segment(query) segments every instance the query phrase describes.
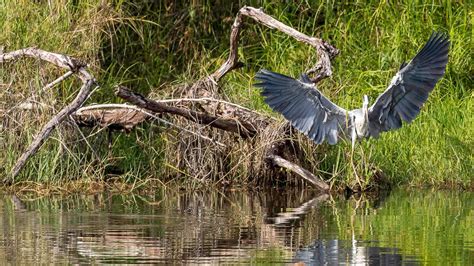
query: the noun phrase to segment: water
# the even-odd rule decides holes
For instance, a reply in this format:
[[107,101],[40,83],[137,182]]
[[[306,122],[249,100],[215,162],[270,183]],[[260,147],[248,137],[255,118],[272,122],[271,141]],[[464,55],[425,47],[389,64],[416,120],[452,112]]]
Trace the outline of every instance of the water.
[[12,264],[65,264],[113,263],[212,264],[224,263],[231,264],[304,264],[311,265],[332,264],[441,264],[474,265],[474,193],[465,192],[397,191],[383,197],[373,198],[365,196],[351,198],[319,196],[311,192],[291,191],[268,191],[259,193],[227,192],[180,194],[132,195],[112,195],[74,196],[66,198],[46,198],[23,200],[7,195],[0,196],[0,261]]

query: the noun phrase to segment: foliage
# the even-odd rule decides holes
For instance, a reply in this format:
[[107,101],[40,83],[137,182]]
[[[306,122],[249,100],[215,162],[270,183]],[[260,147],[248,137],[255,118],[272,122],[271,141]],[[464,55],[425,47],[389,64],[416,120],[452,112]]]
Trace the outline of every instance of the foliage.
[[[112,87],[119,83],[154,97],[167,96],[176,84],[195,80],[214,70],[226,59],[230,29],[235,14],[242,5],[262,6],[267,13],[302,32],[323,38],[342,51],[333,64],[334,76],[321,83],[320,88],[327,96],[346,109],[361,106],[362,95],[368,94],[372,101],[383,91],[402,62],[411,59],[435,29],[450,34],[452,45],[447,72],[414,122],[397,131],[383,134],[379,139],[362,142],[351,156],[349,145],[330,146],[322,145],[317,153],[308,153],[312,160],[319,161],[318,169],[311,169],[340,186],[352,183],[357,174],[365,184],[371,183],[374,171],[381,170],[392,183],[398,184],[472,187],[474,156],[473,74],[472,7],[469,1],[435,1],[428,4],[423,1],[402,1],[396,4],[385,2],[308,1],[283,3],[268,1],[194,1],[190,3],[177,1],[94,1],[90,0],[68,1],[0,1],[0,43],[10,50],[33,46],[82,58],[89,63],[101,86],[89,102],[115,102]],[[129,135],[113,135],[110,140],[106,132],[85,131],[81,134],[70,124],[60,126],[38,154],[32,158],[20,179],[41,182],[62,182],[69,179],[86,178],[103,178],[111,173],[122,173],[121,178],[127,182],[159,176],[170,167],[162,148],[170,139],[161,132],[171,130],[155,122],[137,129]],[[42,125],[76,94],[78,82],[70,80],[44,94],[38,94],[38,90],[62,74],[55,68],[33,60],[25,60],[0,67],[0,150],[0,174],[7,175],[15,161]],[[238,55],[246,66],[229,74],[222,84],[224,94],[231,100],[247,107],[272,114],[259,95],[258,90],[252,86],[254,74],[262,67],[296,77],[316,61],[315,51],[281,33],[265,28],[246,18]],[[30,96],[48,107],[34,112],[18,112],[17,105]],[[246,180],[246,176],[234,176],[235,181]]]

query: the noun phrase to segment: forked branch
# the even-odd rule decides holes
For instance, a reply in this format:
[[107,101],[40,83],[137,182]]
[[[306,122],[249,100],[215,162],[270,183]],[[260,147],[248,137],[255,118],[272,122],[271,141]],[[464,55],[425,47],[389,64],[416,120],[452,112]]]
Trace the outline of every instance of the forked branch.
[[257,22],[270,28],[278,30],[298,40],[314,47],[318,55],[318,61],[313,68],[312,68],[305,72],[309,75],[316,74],[311,80],[316,83],[323,79],[332,75],[331,63],[331,59],[335,57],[339,52],[339,50],[323,40],[315,37],[308,36],[290,27],[268,15],[261,10],[252,7],[244,6],[238,11],[232,27],[230,38],[230,47],[229,56],[225,63],[220,68],[210,75],[211,79],[217,82],[226,74],[233,69],[240,67],[243,64],[238,61],[238,42],[239,42],[243,16],[246,16],[253,19]]
[[[88,98],[95,83],[95,79],[93,77],[86,69],[87,65],[79,60],[69,56],[45,51],[37,48],[32,47],[1,54],[0,57],[0,63],[14,61],[24,57],[30,57],[35,58],[49,62],[59,67],[64,68],[77,74],[83,84],[75,99],[67,105],[54,116],[52,117],[35,137],[24,153],[19,158],[11,171],[11,176],[13,179],[17,176],[31,156],[36,153],[55,127],[71,114],[77,110]],[[67,77],[63,77],[53,83],[61,82]]]

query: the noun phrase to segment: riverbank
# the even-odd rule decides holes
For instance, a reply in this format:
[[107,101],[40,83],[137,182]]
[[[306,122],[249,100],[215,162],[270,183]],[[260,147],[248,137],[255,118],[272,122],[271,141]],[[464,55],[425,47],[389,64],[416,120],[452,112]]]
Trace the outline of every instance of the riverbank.
[[[369,187],[380,173],[392,187],[403,186],[473,189],[474,108],[471,24],[468,3],[417,4],[410,2],[394,6],[374,1],[366,5],[350,4],[291,5],[286,6],[270,5],[263,7],[265,12],[304,33],[325,39],[342,52],[333,61],[333,76],[319,84],[320,88],[330,99],[347,108],[359,107],[363,94],[368,94],[372,101],[384,90],[401,63],[412,58],[434,29],[449,33],[452,43],[447,71],[415,121],[397,131],[383,134],[381,138],[362,142],[351,156],[349,144],[316,146],[306,141],[304,151],[312,172],[338,190],[354,186],[355,175],[361,177],[364,184]],[[87,103],[119,103],[112,88],[120,83],[156,99],[168,99],[179,84],[190,83],[215,70],[227,58],[230,29],[233,19],[240,6],[217,5],[213,6],[138,2],[133,5],[115,3],[103,5],[84,0],[73,4],[68,1],[49,3],[2,3],[0,10],[4,30],[0,34],[0,42],[7,51],[33,46],[73,56],[87,62],[100,87],[96,89]],[[65,188],[74,191],[101,189],[126,186],[126,190],[138,184],[147,184],[155,179],[164,184],[170,183],[187,188],[207,185],[243,187],[258,180],[247,167],[255,161],[244,159],[249,154],[257,154],[259,147],[246,147],[208,164],[219,164],[204,171],[204,175],[176,160],[179,150],[174,149],[176,142],[189,136],[160,122],[144,122],[129,133],[109,133],[102,129],[79,129],[69,122],[61,124],[8,189],[33,186],[32,190]],[[40,128],[76,94],[80,83],[71,79],[46,92],[39,91],[64,72],[32,59],[1,65],[0,114],[2,121],[0,129],[0,176],[8,177],[10,170]],[[242,34],[240,57],[246,67],[229,73],[221,86],[222,92],[230,101],[284,121],[264,104],[256,88],[252,86],[255,72],[265,67],[295,77],[318,60],[314,51],[280,33],[249,23]],[[283,172],[279,178],[266,177],[263,183],[271,186],[289,183],[295,186],[304,186],[300,180]],[[119,184],[93,180],[113,180],[118,176]]]

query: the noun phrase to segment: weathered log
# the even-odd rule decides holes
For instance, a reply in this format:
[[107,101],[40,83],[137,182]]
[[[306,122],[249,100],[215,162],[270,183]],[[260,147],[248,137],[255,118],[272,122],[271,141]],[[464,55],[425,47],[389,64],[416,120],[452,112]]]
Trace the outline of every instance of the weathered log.
[[137,106],[151,111],[157,113],[167,113],[177,115],[185,118],[195,123],[207,125],[227,131],[233,132],[238,134],[244,138],[252,137],[256,134],[258,129],[252,124],[247,121],[241,121],[236,119],[224,118],[211,115],[207,113],[172,106],[149,99],[137,93],[132,92],[123,86],[117,86],[116,95],[129,102]]
[[72,119],[81,127],[94,127],[96,126],[104,128],[108,128],[114,130],[123,130],[126,132],[130,132],[133,128],[147,119],[148,115],[143,112],[129,108],[122,108],[117,105],[110,106],[113,108],[107,108],[109,105],[94,105],[85,107],[79,109],[71,115]]

